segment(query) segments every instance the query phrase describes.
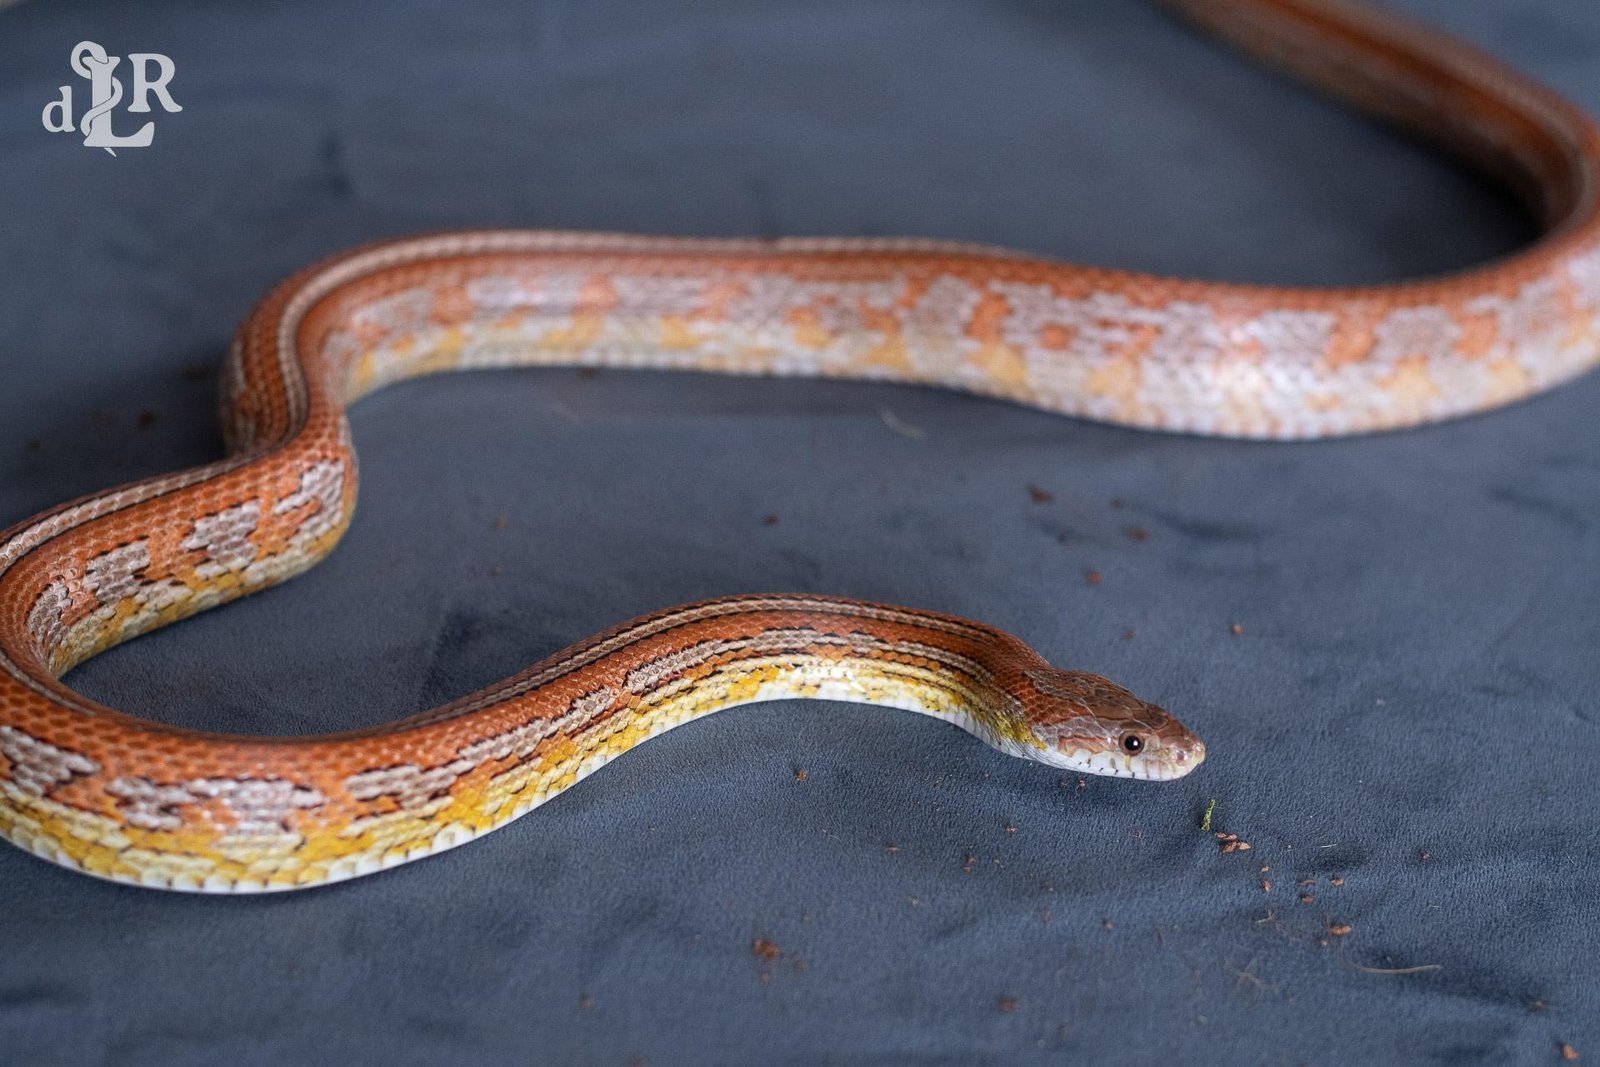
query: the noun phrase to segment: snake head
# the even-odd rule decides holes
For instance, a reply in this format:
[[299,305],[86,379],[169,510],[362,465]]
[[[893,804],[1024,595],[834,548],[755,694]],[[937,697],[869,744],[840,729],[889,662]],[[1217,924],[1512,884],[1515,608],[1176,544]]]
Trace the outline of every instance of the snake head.
[[1024,701],[1024,719],[1032,744],[1024,755],[1044,763],[1082,773],[1152,780],[1172,780],[1192,772],[1205,758],[1205,744],[1163,708],[1145,701],[1100,675],[1042,667],[1026,671],[1035,699]]

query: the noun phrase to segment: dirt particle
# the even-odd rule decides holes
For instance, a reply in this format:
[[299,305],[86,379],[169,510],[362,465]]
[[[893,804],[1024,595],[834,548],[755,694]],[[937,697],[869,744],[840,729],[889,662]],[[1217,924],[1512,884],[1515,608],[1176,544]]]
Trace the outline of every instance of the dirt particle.
[[1330,884],[1336,887],[1344,886],[1344,879],[1340,876],[1334,876],[1330,878]]
[[1015,1012],[1017,1005],[1015,998],[1008,996],[1000,996],[997,1001],[997,1006],[998,1010],[1004,1013],[1010,1013]]
[[808,776],[807,770],[803,769],[794,769],[794,780],[797,782],[802,782],[806,780]]
[[1124,533],[1131,540],[1137,543],[1147,542],[1151,536],[1150,531],[1142,526],[1130,526],[1125,529]]
[[1330,924],[1328,929],[1330,934],[1336,937],[1341,937],[1348,936],[1352,931],[1352,926],[1345,924],[1337,924]]
[[1260,884],[1263,892],[1270,892],[1272,888],[1272,883],[1266,879],[1262,879]]
[[762,517],[761,521],[762,525],[770,527],[778,525],[780,521],[779,515],[773,513],[768,513]]
[[771,962],[780,958],[782,954],[781,948],[775,943],[769,940],[761,938],[755,938],[751,944],[751,951],[756,957],[764,962]]
[[1214,835],[1218,841],[1220,851],[1225,854],[1240,851],[1249,851],[1253,847],[1247,842],[1239,839],[1238,834],[1216,831]]
[[1114,923],[1108,918],[1103,918],[1101,924],[1103,929],[1108,931],[1114,929]]
[[579,1006],[581,1010],[592,1010],[595,1006],[595,1000],[592,995],[585,993],[580,996],[579,1001]]
[[1303,892],[1299,894],[1298,900],[1303,904],[1310,904],[1314,902],[1314,897],[1311,893]]
[[1570,1044],[1562,1041],[1558,1046],[1559,1053],[1564,1061],[1577,1061],[1580,1057],[1576,1048]]
[[899,853],[900,849],[899,846],[894,844],[889,844],[885,846],[885,852],[891,854]]
[[969,875],[975,872],[975,857],[971,854],[966,854],[962,868],[962,872]]
[[1004,827],[1006,834],[1014,834],[1018,831],[1016,826],[1008,822]]
[[1104,579],[1103,573],[1097,570],[1091,570],[1085,573],[1085,580],[1088,585],[1097,585],[1102,583]]
[[1040,504],[1048,503],[1054,501],[1054,494],[1048,490],[1036,485],[1030,484],[1028,487],[1028,492],[1032,502]]
[[1229,624],[1229,630],[1230,634],[1236,637],[1243,635],[1244,631],[1243,625],[1237,622],[1234,622]]

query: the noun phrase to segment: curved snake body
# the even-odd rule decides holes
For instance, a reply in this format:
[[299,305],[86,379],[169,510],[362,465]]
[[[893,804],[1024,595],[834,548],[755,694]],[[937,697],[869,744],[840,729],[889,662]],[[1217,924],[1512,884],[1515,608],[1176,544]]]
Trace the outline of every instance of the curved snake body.
[[1204,746],[1169,714],[1099,677],[1054,669],[1016,639],[975,622],[928,612],[804,594],[737,597],[678,607],[619,626],[475,695],[387,726],[338,735],[271,739],[202,733],[140,720],[87,700],[58,681],[73,666],[116,643],[301,573],[329,552],[351,519],[357,470],[344,410],[360,396],[396,379],[457,368],[571,364],[854,377],[933,385],[1137,427],[1246,437],[1311,438],[1406,426],[1500,405],[1570,378],[1600,359],[1600,134],[1576,108],[1470,49],[1397,19],[1325,0],[1192,0],[1178,6],[1223,35],[1370,109],[1444,141],[1506,179],[1548,226],[1539,244],[1507,260],[1436,280],[1366,288],[1305,290],[1182,281],[1065,265],[970,245],[882,240],[724,241],[500,231],[404,239],[347,253],[296,275],[269,294],[242,325],[225,366],[223,409],[228,459],[65,503],[0,534],[0,835],[46,858],[99,877],[176,889],[241,892],[299,888],[348,878],[446,849],[508,822],[653,734],[721,708],[778,697],[841,699],[909,708],[957,723],[1004,751],[1083,772],[1165,780],[1187,773],[1204,758]]

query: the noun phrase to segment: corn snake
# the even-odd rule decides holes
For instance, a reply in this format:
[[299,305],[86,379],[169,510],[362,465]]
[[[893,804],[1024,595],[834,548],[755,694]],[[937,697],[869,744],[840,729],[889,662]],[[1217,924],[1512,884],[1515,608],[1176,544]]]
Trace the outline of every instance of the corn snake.
[[352,517],[357,471],[343,410],[366,392],[403,377],[457,368],[565,363],[857,377],[930,384],[1151,429],[1272,438],[1318,437],[1410,425],[1501,404],[1560,382],[1595,362],[1600,278],[1594,175],[1600,139],[1575,109],[1470,51],[1394,20],[1311,0],[1228,0],[1191,11],[1223,33],[1374,109],[1438,135],[1508,179],[1550,227],[1544,242],[1512,259],[1442,280],[1352,290],[1305,291],[1183,282],[1065,266],[976,247],[906,240],[705,241],[512,232],[466,233],[402,240],[346,254],[301,273],[270,294],[243,325],[223,373],[228,460],[75,501],[15,526],[0,545],[0,833],[31,851],[92,874],[169,888],[248,892],[323,884],[443,850],[509,821],[653,734],[729,705],[779,697],[839,698],[908,707],[954,721],[1006,751],[1093,773],[1172,778],[1203,760],[1204,747],[1169,715],[1099,678],[1052,669],[1014,638],[964,619],[815,596],[754,596],[687,605],[625,624],[476,695],[375,730],[311,738],[260,739],[195,734],[127,717],[71,693],[57,678],[103,648],[302,572],[329,552]]

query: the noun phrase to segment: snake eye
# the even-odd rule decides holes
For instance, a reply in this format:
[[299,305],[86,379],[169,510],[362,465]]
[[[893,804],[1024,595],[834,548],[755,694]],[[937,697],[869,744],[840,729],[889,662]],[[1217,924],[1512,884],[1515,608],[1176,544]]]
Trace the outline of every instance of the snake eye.
[[1142,737],[1137,734],[1131,733],[1123,736],[1121,743],[1125,751],[1130,754],[1136,754],[1143,750],[1145,743]]

